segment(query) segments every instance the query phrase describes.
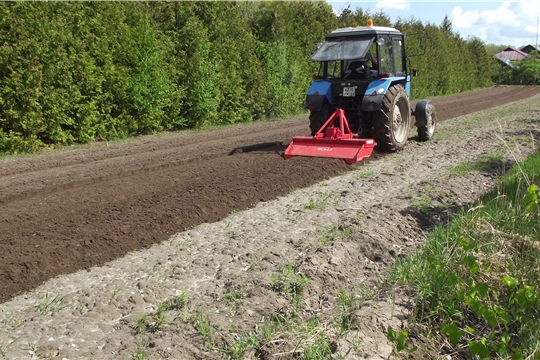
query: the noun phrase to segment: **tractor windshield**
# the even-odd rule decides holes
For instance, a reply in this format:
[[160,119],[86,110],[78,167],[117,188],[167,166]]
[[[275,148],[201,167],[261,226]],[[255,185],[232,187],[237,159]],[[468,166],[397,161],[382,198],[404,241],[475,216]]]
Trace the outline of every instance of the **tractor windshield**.
[[349,60],[356,59],[365,57],[373,38],[357,40],[327,41],[310,57],[310,61]]

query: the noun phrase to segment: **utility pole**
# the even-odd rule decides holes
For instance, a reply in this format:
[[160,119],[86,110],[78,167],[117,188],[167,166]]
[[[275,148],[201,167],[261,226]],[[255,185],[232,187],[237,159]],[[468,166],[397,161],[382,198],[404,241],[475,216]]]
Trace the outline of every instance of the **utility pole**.
[[540,51],[538,49],[538,21],[540,18],[540,17],[537,17],[536,20],[536,51]]

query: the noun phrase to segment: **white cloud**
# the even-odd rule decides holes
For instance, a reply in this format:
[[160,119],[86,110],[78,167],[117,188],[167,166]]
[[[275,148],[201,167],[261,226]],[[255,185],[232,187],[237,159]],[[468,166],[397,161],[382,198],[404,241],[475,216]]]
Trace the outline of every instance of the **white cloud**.
[[459,6],[453,8],[450,17],[451,22],[454,28],[469,28],[475,25],[480,17],[480,13],[477,11],[467,11],[463,12],[462,8]]
[[510,7],[515,9],[514,10],[523,21],[536,24],[537,19],[540,17],[540,7],[536,1],[524,1],[522,2],[513,3]]
[[498,25],[491,25],[487,26],[477,26],[474,30],[475,35],[487,43],[509,45],[518,48],[528,44],[535,44],[534,35],[524,31],[524,28],[520,26]]
[[511,45],[517,47],[531,43],[535,41],[537,19],[540,15],[540,8],[536,1],[525,1],[521,2],[513,1],[506,1],[505,3],[493,4],[494,8],[491,9],[477,10],[468,6],[469,10],[462,10],[467,5],[455,6],[452,10],[450,17],[454,30],[462,34],[471,34],[488,43]]
[[510,25],[519,25],[519,21],[516,15],[513,10],[509,9],[511,2],[504,2],[501,6],[494,10],[485,10],[480,13],[480,17],[478,21],[480,24],[484,24],[491,25],[489,24]]
[[451,22],[455,28],[468,28],[480,25],[511,25],[518,26],[519,22],[518,17],[514,11],[508,7],[512,4],[509,2],[505,2],[496,9],[479,11],[475,10],[469,11],[465,11],[459,6],[453,8],[450,17]]
[[538,27],[536,26],[525,26],[525,30],[528,34],[535,35],[535,37],[538,31]]
[[406,18],[408,16],[419,18],[422,22],[429,23],[441,24],[443,16],[447,15],[452,24],[453,30],[458,33],[465,39],[472,35],[488,43],[510,45],[516,47],[536,43],[537,21],[540,17],[540,0],[477,0],[471,1],[423,0],[334,0],[330,2],[337,12],[351,3],[351,10],[357,7],[368,8],[378,11],[383,11],[394,20],[398,17]]
[[407,11],[410,9],[410,1],[408,0],[378,0],[376,5],[375,8],[376,11],[383,10],[389,10],[391,9]]

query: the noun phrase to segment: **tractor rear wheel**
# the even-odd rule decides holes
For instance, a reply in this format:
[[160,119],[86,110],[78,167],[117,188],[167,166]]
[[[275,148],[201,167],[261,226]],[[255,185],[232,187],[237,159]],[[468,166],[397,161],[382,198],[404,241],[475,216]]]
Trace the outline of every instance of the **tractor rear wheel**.
[[329,118],[331,115],[331,108],[330,104],[325,100],[322,105],[320,110],[316,111],[311,111],[309,116],[310,124],[311,136],[314,136]]
[[388,151],[398,151],[403,149],[408,139],[409,132],[411,125],[411,113],[408,95],[402,85],[395,85],[390,87],[382,99],[381,110],[373,115],[373,134],[379,148]]
[[425,117],[427,121],[427,126],[418,126],[417,130],[418,132],[418,136],[420,141],[427,141],[431,140],[434,134],[436,125],[436,117],[435,108],[432,104],[428,104],[425,111]]

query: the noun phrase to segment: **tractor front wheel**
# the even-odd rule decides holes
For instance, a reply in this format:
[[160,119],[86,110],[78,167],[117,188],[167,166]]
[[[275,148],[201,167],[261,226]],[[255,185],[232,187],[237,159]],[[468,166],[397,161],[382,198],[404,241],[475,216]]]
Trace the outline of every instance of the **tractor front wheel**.
[[403,149],[408,139],[409,133],[411,126],[411,113],[408,95],[402,85],[395,85],[390,87],[382,99],[381,110],[373,115],[373,134],[379,148],[386,151],[399,151]]
[[310,124],[311,136],[314,136],[318,131],[330,117],[332,113],[330,104],[325,100],[322,105],[320,110],[316,111],[311,111],[309,116]]
[[425,113],[421,115],[426,119],[425,120],[426,126],[418,126],[418,136],[420,141],[428,141],[432,139],[435,131],[436,125],[436,115],[435,108],[432,104],[428,104],[425,109]]

